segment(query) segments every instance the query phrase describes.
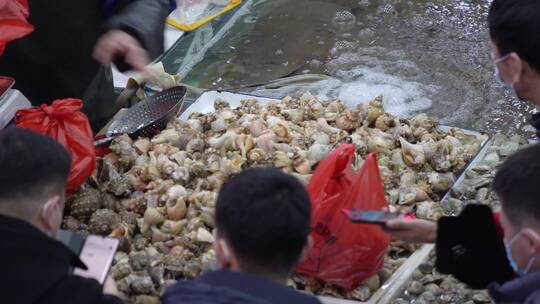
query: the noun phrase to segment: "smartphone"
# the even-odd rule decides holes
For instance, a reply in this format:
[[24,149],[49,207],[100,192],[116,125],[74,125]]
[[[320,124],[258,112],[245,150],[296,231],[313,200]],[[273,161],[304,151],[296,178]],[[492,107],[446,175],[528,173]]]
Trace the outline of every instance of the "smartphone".
[[395,213],[382,211],[364,210],[347,209],[343,208],[341,211],[347,219],[355,223],[368,224],[373,224],[380,225],[384,226],[390,220],[399,218],[406,219],[414,219],[414,216],[400,213]]
[[89,235],[85,241],[80,256],[81,259],[89,269],[85,270],[79,268],[75,268],[73,273],[84,277],[96,279],[98,281],[102,284],[104,283],[112,263],[119,244],[119,239],[104,237],[93,235]]
[[56,239],[61,242],[65,245],[77,255],[79,256],[83,247],[84,243],[84,237],[80,234],[65,230],[60,229],[56,236]]

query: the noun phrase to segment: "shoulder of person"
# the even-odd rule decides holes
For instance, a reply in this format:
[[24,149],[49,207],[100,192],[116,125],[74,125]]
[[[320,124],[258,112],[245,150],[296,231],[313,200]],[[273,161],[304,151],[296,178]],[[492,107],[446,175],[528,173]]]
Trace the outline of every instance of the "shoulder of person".
[[272,304],[265,300],[256,298],[242,292],[223,286],[214,286],[200,280],[196,279],[189,281],[179,281],[168,288],[161,299],[163,304],[187,303],[196,304],[211,304],[216,303],[216,299],[219,299],[219,303],[226,304]]
[[57,283],[45,297],[50,300],[51,303],[55,303],[98,304],[120,304],[124,302],[115,296],[105,295],[103,293],[103,287],[98,281],[74,275],[67,275]]
[[527,297],[525,304],[540,304],[540,286],[538,290]]

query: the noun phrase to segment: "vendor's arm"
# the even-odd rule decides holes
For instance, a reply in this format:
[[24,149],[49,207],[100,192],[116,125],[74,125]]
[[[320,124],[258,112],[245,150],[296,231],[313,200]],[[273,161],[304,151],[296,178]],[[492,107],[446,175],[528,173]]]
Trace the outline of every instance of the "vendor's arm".
[[109,64],[118,57],[122,57],[127,64],[137,69],[142,69],[149,61],[154,59],[160,55],[163,51],[164,40],[163,36],[165,21],[169,11],[168,1],[164,0],[124,0],[119,2],[120,11],[108,19],[105,27],[107,31],[98,42],[94,51],[95,58],[103,64]]
[[400,219],[389,220],[384,227],[383,225],[383,230],[390,235],[393,239],[402,240],[411,243],[435,243],[437,238],[437,223],[430,221],[419,219]]

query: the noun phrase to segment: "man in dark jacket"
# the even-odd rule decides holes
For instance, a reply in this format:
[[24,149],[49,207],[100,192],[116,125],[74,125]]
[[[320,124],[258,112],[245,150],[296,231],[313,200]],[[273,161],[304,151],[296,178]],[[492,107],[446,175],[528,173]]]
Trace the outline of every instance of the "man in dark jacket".
[[113,281],[109,280],[103,287],[95,280],[72,275],[70,270],[74,267],[85,267],[79,258],[65,246],[53,238],[57,232],[62,221],[65,185],[70,169],[70,158],[66,150],[60,145],[47,137],[21,129],[12,128],[0,131],[0,240],[2,249],[0,253],[0,285],[1,303],[34,304],[83,304],[117,304],[123,302],[114,295],[117,291]]
[[0,58],[0,74],[16,78],[16,87],[35,105],[51,102],[55,99],[72,97],[83,99],[84,103],[83,111],[88,115],[94,131],[100,129],[114,113],[114,101],[112,75],[109,66],[112,61],[116,59],[124,66],[140,69],[147,63],[161,54],[163,50],[163,37],[164,23],[169,11],[167,0],[29,0],[30,22],[35,27],[35,31],[26,37],[8,44],[4,53]]
[[192,281],[178,282],[167,290],[162,299],[164,304],[188,303],[197,304],[221,303],[226,304],[278,304],[293,303],[297,304],[320,303],[315,297],[296,291],[285,284],[296,263],[307,256],[311,242],[309,238],[311,209],[308,194],[300,182],[294,177],[273,168],[258,168],[245,171],[235,176],[223,186],[219,194],[216,207],[216,221],[217,231],[214,244],[219,270],[209,272]]

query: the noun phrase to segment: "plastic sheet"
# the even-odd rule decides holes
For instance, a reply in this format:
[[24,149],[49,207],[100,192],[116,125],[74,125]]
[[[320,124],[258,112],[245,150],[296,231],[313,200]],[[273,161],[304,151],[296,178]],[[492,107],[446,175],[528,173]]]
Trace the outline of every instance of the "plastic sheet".
[[25,20],[29,16],[28,5],[28,0],[0,0],[0,55],[2,55],[7,43],[13,40],[18,39],[27,35],[33,31],[34,27]]
[[43,104],[39,108],[19,110],[16,115],[16,126],[22,128],[29,129],[44,135],[50,136],[64,146],[69,153],[72,159],[72,164],[70,173],[66,187],[66,192],[71,193],[86,181],[86,180],[94,171],[96,164],[96,157],[94,146],[93,134],[89,124],[88,118],[80,110],[83,104],[81,100],[77,99],[64,99],[55,101],[50,105]]
[[367,210],[380,210],[387,206],[377,163],[376,154],[369,154],[361,169],[356,173],[351,166],[354,159],[355,146],[347,144],[340,146],[319,164],[308,186],[308,190],[312,203],[312,236],[314,244],[308,260],[298,266],[296,272],[315,277],[327,283],[350,289],[374,274],[382,268],[389,241],[387,236],[377,225],[363,225],[350,222],[338,211],[342,208],[347,208]]

